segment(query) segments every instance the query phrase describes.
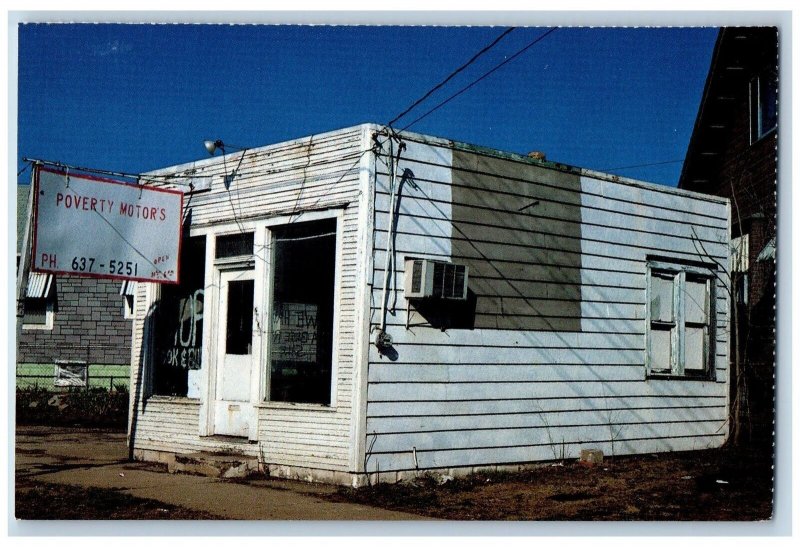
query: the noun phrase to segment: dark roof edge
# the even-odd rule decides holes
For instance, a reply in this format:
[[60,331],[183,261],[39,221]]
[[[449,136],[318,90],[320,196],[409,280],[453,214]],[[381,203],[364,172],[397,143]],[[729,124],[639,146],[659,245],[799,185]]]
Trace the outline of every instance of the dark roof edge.
[[683,188],[690,157],[693,153],[699,138],[699,129],[705,110],[710,90],[711,83],[716,72],[719,59],[722,42],[727,31],[727,27],[722,27],[719,31],[712,54],[711,61],[705,83],[703,92],[693,127],[689,143],[684,159],[680,176],[678,180],[677,188]]

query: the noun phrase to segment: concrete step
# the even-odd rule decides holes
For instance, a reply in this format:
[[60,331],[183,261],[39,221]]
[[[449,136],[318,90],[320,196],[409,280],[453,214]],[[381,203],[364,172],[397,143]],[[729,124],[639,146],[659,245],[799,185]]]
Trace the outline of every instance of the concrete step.
[[242,478],[257,472],[259,468],[257,457],[238,454],[226,454],[202,452],[187,454],[174,454],[174,460],[170,459],[167,464],[168,472],[173,473],[180,473],[198,475],[219,478]]

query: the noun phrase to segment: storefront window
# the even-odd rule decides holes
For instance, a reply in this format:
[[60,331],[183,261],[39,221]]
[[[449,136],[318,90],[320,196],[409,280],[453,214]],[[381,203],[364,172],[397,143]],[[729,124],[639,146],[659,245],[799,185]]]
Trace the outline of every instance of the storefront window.
[[269,355],[270,359],[269,400],[330,405],[331,395],[336,229],[336,219],[283,226],[272,230],[273,267],[272,314]]
[[188,396],[190,371],[200,370],[202,362],[202,343],[204,304],[205,252],[206,245],[205,236],[184,238],[180,259],[180,285],[162,285],[160,299],[156,305],[154,317],[154,337],[155,353],[153,375],[153,393],[159,395]]

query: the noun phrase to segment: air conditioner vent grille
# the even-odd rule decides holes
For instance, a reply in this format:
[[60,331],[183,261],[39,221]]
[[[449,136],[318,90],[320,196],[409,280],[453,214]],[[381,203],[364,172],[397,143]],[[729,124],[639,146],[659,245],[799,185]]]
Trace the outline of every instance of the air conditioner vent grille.
[[423,271],[422,266],[423,260],[413,260],[412,279],[412,289],[411,289],[413,293],[420,293],[422,286],[422,275]]
[[424,259],[408,258],[405,262],[405,296],[410,299],[419,298],[431,298],[464,300],[467,295],[468,271],[467,266],[441,261]]

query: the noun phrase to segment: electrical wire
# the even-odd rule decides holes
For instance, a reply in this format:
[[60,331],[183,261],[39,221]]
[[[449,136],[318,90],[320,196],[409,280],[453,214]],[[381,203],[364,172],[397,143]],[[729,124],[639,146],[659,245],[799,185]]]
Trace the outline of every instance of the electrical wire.
[[684,161],[684,159],[680,159],[676,160],[670,160],[658,162],[640,164],[609,168],[603,168],[597,170],[599,171],[608,172],[636,168],[653,166],[664,165],[669,164],[680,163]]
[[407,114],[431,95],[444,86],[448,82],[474,62],[485,53],[491,49],[505,37],[515,29],[515,27],[509,27],[492,42],[479,51],[469,60],[446,77],[443,81],[438,84],[431,89],[424,95],[405,110],[390,121],[386,125],[391,127],[396,122]]
[[553,27],[541,35],[511,56],[478,78],[468,85],[441,102],[431,109],[408,124],[399,131],[402,132],[406,130],[431,114],[468,90],[478,83],[492,74],[521,55],[555,31],[559,27]]
[[142,174],[98,169],[71,165],[60,162],[36,159],[22,158],[23,162],[36,163],[69,170],[116,177],[134,179],[138,181],[160,183],[165,183],[191,187],[192,183],[182,182],[174,179],[189,178],[201,178],[194,175],[177,174],[173,173],[162,175],[151,175],[143,176]]

